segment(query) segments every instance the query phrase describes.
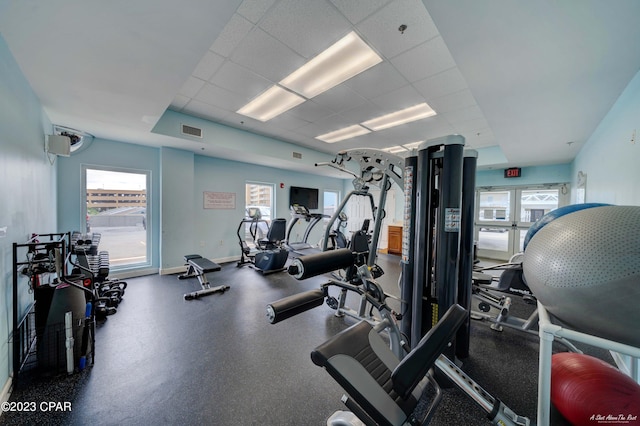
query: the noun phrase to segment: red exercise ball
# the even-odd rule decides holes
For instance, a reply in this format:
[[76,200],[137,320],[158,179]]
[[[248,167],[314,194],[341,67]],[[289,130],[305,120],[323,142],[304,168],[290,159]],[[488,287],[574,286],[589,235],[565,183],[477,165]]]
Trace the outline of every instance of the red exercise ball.
[[560,413],[575,426],[609,424],[640,425],[640,385],[611,365],[599,359],[587,355],[568,352],[554,354],[552,358],[551,401]]

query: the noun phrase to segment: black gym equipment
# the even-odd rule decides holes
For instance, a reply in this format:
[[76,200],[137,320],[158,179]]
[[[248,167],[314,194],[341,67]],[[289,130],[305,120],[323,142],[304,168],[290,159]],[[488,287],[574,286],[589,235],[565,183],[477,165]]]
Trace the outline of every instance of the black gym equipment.
[[341,210],[338,215],[337,223],[333,229],[329,228],[331,230],[329,234],[329,243],[326,249],[329,250],[345,248],[349,246],[349,241],[341,229],[346,228],[348,220],[348,217],[346,213]]
[[[77,277],[81,282],[83,278],[87,280],[85,286],[89,287],[91,291],[95,291],[96,299],[94,308],[97,319],[102,319],[117,312],[117,308],[124,296],[127,285],[125,281],[109,278],[109,252],[99,250],[99,245],[101,238],[101,234],[96,232],[87,234],[73,231],[70,238],[70,261],[72,266],[71,277]],[[73,257],[76,261],[71,261]]]
[[[248,264],[264,274],[279,272],[285,270],[285,265],[288,259],[288,252],[284,245],[286,226],[286,220],[282,218],[274,219],[270,224],[265,220],[261,218],[260,210],[256,208],[251,208],[248,213],[248,217],[242,219],[238,227],[237,232],[241,249],[241,257],[237,264],[238,268]],[[247,243],[245,237],[247,230],[252,237],[254,248],[251,248]],[[266,238],[258,238],[260,228],[268,228],[266,232]]]
[[[291,216],[291,220],[286,231],[286,243],[287,247],[291,252],[302,255],[321,250],[308,242],[309,237],[314,227],[325,218],[330,218],[330,216],[319,213],[310,213],[306,206],[296,204],[290,205]],[[291,236],[295,225],[301,220],[308,222],[301,241],[293,242]]]
[[[416,344],[453,304],[459,304],[469,311],[471,295],[471,277],[473,266],[473,228],[474,180],[477,157],[477,151],[464,151],[464,138],[458,134],[428,141],[419,146],[416,154],[406,158],[404,186],[405,192],[405,218],[403,238],[401,297],[403,317],[402,330],[411,336],[412,345]],[[470,321],[468,320],[459,330],[455,343],[446,351],[449,357],[467,358],[468,354]]]
[[184,299],[189,300],[196,299],[200,297],[219,292],[223,292],[230,288],[228,285],[221,285],[212,287],[205,274],[220,271],[221,267],[216,263],[197,254],[184,255],[185,262],[188,270],[183,274],[178,276],[179,280],[187,279],[197,277],[202,289],[191,293],[184,294]]
[[[328,425],[341,426],[360,424],[357,419],[368,425],[413,425],[429,423],[442,397],[440,386],[434,372],[436,370],[486,411],[493,425],[529,425],[529,419],[517,415],[499,400],[491,395],[443,354],[453,340],[458,330],[468,319],[468,311],[457,304],[452,305],[411,351],[396,322],[402,318],[386,304],[386,297],[380,285],[372,278],[368,267],[364,265],[357,269],[362,285],[356,285],[332,279],[318,289],[294,295],[274,302],[267,306],[267,319],[274,324],[321,305],[325,297],[327,305],[335,309],[338,301],[329,295],[329,287],[334,286],[346,291],[352,291],[367,302],[377,313],[350,327],[316,348],[311,355],[312,361],[317,365],[325,368],[347,393],[342,400],[352,413],[338,411],[326,421]],[[303,270],[298,271],[300,278],[316,276],[331,270],[333,263],[342,269],[350,260],[354,261],[355,255],[345,249],[326,252],[306,257]],[[422,409],[426,401],[428,409]]]

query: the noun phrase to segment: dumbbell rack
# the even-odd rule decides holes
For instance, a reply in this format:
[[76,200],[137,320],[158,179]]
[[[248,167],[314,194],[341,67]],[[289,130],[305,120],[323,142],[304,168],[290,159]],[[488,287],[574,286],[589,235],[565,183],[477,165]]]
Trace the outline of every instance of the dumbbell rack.
[[[66,259],[68,245],[70,238],[69,233],[50,233],[46,234],[33,234],[32,238],[24,243],[13,243],[13,251],[12,314],[13,330],[9,343],[13,345],[13,387],[17,386],[20,372],[35,354],[38,331],[36,325],[36,302],[32,298],[25,309],[20,309],[24,306],[20,282],[20,277],[28,276],[30,283],[29,293],[33,293],[34,280],[39,280],[42,274],[60,272],[64,273],[64,259]],[[52,254],[56,252],[55,256],[49,255],[39,256],[40,253]]]

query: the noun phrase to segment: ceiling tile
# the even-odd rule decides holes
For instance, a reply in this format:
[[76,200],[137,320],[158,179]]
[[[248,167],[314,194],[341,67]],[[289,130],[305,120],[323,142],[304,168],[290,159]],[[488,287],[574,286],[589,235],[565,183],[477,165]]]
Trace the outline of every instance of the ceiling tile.
[[314,138],[319,135],[345,127],[354,123],[346,119],[341,115],[334,115],[312,122],[305,126],[295,129],[294,132],[308,137]]
[[495,145],[496,143],[496,138],[491,129],[486,129],[483,131],[481,131],[479,135],[474,133],[469,136],[469,145],[474,148],[482,148]]
[[442,113],[449,112],[477,105],[474,97],[469,89],[463,89],[463,90],[447,95],[440,97],[431,99],[429,102],[430,106],[438,113]]
[[197,100],[210,105],[214,105],[221,109],[228,111],[235,111],[247,103],[249,99],[240,97],[236,94],[212,84],[207,83],[205,87],[199,92],[196,98]]
[[200,90],[204,86],[206,82],[200,79],[193,77],[189,77],[185,82],[179,92],[182,95],[190,98],[194,98]]
[[367,101],[360,96],[353,90],[346,85],[341,84],[313,98],[314,102],[336,113],[354,108],[355,108]]
[[312,58],[347,34],[352,29],[349,21],[337,11],[333,5],[326,1],[312,0],[281,0],[269,10],[259,25],[265,31],[307,59]]
[[191,98],[178,94],[171,103],[170,105],[171,109],[175,110],[176,111],[180,111],[191,99]]
[[457,133],[464,134],[472,133],[485,132],[490,129],[487,121],[483,118],[471,119],[473,120],[463,121],[458,122],[451,124]]
[[182,112],[193,115],[203,118],[207,119],[209,117],[214,116],[222,118],[228,114],[228,112],[220,108],[198,100],[192,100],[184,107]]
[[305,63],[305,59],[290,48],[259,28],[256,28],[248,34],[231,56],[232,61],[273,82],[278,82]]
[[428,103],[431,98],[432,99],[460,91],[467,88],[467,85],[464,78],[457,67],[454,67],[432,76],[414,83],[413,84],[417,91],[423,95]]
[[195,77],[205,81],[208,81],[220,67],[224,61],[223,57],[211,51],[207,51],[207,52],[197,66],[192,75]]
[[453,125],[460,122],[468,121],[477,119],[481,118],[484,119],[484,115],[478,106],[472,106],[467,108],[459,109],[454,111],[442,113],[442,117],[443,116]]
[[[395,0],[365,20],[358,26],[361,34],[373,45],[376,50],[387,58],[391,58],[437,36],[438,32],[422,2],[411,0]],[[407,28],[402,35],[398,29],[403,23]]]
[[464,136],[466,141],[466,146],[473,148],[480,148],[485,147],[492,146],[496,144],[495,137],[490,129],[486,128],[480,131],[476,132],[457,132]]
[[330,0],[338,9],[351,23],[356,24],[364,19],[389,2],[389,0]]
[[275,0],[244,0],[237,9],[237,13],[245,18],[249,21],[255,24],[261,19],[264,14],[275,2]]
[[287,130],[292,130],[308,125],[310,121],[304,120],[295,116],[289,111],[279,115],[270,120],[269,122],[265,123],[267,128],[271,130],[279,128]]
[[214,76],[212,80],[218,86],[232,92],[239,94],[239,96],[248,100],[252,99],[274,84],[272,82],[252,72],[245,68],[230,61],[226,61]]
[[316,103],[312,100],[309,100],[295,107],[288,111],[289,114],[297,118],[310,122],[315,122],[323,119],[334,114],[331,110]]
[[371,99],[372,102],[380,107],[384,114],[390,113],[402,109],[406,108],[425,102],[424,98],[412,85],[408,85],[378,97]]
[[213,43],[209,49],[225,57],[230,56],[236,47],[249,32],[253,28],[253,24],[240,15],[236,13],[231,18],[218,38]]
[[422,80],[426,77],[434,75],[453,67],[456,65],[444,42],[441,37],[436,37],[392,59],[391,62],[405,77],[411,83]]
[[387,62],[383,62],[350,79],[344,83],[363,97],[369,99],[387,93],[404,86],[409,82],[392,66]]
[[[340,112],[340,117],[345,120],[345,123],[349,125],[353,124],[357,124],[368,120],[384,114],[384,112],[380,107],[373,103],[368,101],[356,107]],[[329,130],[335,130],[334,128]]]

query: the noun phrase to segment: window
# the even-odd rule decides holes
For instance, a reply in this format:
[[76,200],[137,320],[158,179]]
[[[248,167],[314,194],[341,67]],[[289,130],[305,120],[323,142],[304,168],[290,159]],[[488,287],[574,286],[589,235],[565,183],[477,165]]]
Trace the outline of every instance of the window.
[[340,200],[338,191],[324,190],[323,193],[323,214],[328,215],[326,216],[332,217],[336,212],[339,204],[339,200]]
[[[266,238],[270,223],[272,218],[275,218],[274,184],[251,182],[247,182],[245,189],[245,218],[252,217],[254,212],[260,212],[260,221],[257,223],[255,231],[255,238],[260,239]],[[250,232],[249,223],[245,224],[245,239],[249,244],[253,244],[253,238]]]
[[90,166],[83,166],[85,201],[86,232],[99,233],[101,237],[98,249],[109,253],[110,267],[116,269],[150,264],[149,229],[148,191],[150,179],[150,172],[118,169],[109,169]]

